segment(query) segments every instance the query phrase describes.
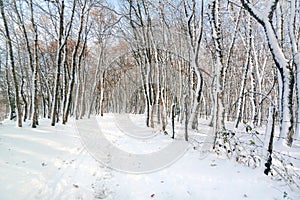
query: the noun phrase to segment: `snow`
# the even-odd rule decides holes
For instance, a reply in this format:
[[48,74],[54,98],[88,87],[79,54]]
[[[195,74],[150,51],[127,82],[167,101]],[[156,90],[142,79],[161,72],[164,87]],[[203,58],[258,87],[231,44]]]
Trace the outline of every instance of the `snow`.
[[[96,160],[96,155],[100,148],[91,149],[88,145],[83,130],[97,130],[102,132],[102,137],[106,136],[106,141],[122,151],[135,155],[150,155],[154,152],[160,151],[172,143],[169,135],[165,135],[156,130],[151,137],[143,138],[133,137],[123,132],[130,132],[130,125],[126,127],[120,123],[116,124],[116,115],[108,114],[101,118],[100,117],[75,121],[71,119],[67,125],[58,125],[54,127],[49,126],[50,120],[41,120],[38,129],[32,129],[29,122],[22,128],[17,128],[13,122],[5,121],[0,127],[0,199],[129,199],[234,199],[284,199],[285,192],[290,199],[300,199],[299,191],[292,191],[282,182],[278,182],[263,174],[263,167],[253,169],[242,165],[232,160],[225,159],[214,154],[205,155],[190,144],[184,153],[166,166],[150,173],[137,173],[111,169],[113,165],[107,160]],[[135,130],[142,128],[141,124],[145,122],[141,115],[130,115],[131,123],[136,124]],[[206,138],[204,133],[209,129],[199,122],[205,129],[192,133],[194,138],[204,141]],[[177,124],[176,140],[181,140],[183,136],[182,127]],[[94,135],[90,132],[85,132],[89,137]],[[84,127],[84,123],[88,123],[88,127]],[[129,130],[119,130],[125,128]]]
[[23,128],[15,128],[15,124],[10,122],[5,122],[0,128],[0,199],[92,199],[94,191],[91,185],[96,182],[97,178],[101,178],[106,171],[98,167],[99,165],[88,153],[81,144],[80,138],[75,133],[71,125],[65,126],[58,126],[54,128],[49,126],[50,120],[41,120],[41,126],[37,129],[31,129],[29,125]]

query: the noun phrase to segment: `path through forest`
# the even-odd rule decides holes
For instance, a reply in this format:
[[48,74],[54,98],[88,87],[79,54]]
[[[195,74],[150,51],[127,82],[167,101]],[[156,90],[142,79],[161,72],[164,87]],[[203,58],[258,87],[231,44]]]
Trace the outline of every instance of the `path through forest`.
[[[111,115],[111,120],[100,121],[101,119],[93,117],[89,119],[85,119],[76,121],[77,130],[85,146],[94,158],[110,168],[129,173],[143,173],[156,171],[170,165],[181,157],[186,151],[189,145],[189,143],[181,139],[170,140],[170,136],[164,135],[157,130],[149,128],[143,128],[137,125],[126,115]],[[129,151],[127,150],[121,145],[117,143],[121,141],[130,144],[136,148]],[[117,136],[112,140],[108,139],[113,135]],[[111,125],[106,129],[107,124]],[[144,150],[148,148],[145,152]]]

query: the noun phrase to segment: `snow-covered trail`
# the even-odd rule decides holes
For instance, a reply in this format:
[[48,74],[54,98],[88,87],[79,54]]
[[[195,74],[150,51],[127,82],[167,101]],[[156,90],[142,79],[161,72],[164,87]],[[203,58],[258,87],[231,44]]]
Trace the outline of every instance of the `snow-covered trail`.
[[[107,122],[98,124],[96,118],[92,117],[91,119],[84,119],[76,121],[77,130],[82,139],[83,142],[88,150],[95,159],[101,162],[110,168],[128,173],[144,173],[156,171],[166,167],[166,166],[170,165],[181,157],[187,150],[189,143],[182,140],[171,140],[169,136],[160,135],[154,134],[152,129],[148,128],[141,128],[136,126],[129,120],[125,118],[113,117],[111,121],[105,120]],[[116,142],[121,140],[123,139],[125,143],[131,144],[135,148],[135,152],[131,152],[124,149],[119,145],[115,144]],[[114,135],[119,135],[118,140],[112,141],[108,138]],[[146,145],[148,145],[150,152],[143,152],[142,148]],[[129,125],[121,127],[120,124],[126,124],[126,120]],[[105,123],[108,128],[102,128]],[[152,143],[154,139],[157,143]],[[115,132],[112,134],[112,129]]]

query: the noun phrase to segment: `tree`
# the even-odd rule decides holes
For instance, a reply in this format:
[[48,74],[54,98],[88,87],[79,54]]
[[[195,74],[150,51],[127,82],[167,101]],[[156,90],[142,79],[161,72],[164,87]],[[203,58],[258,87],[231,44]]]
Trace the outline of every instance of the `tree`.
[[225,70],[223,62],[223,51],[221,39],[221,35],[220,8],[220,4],[219,0],[212,0],[209,6],[210,8],[210,20],[212,32],[212,37],[214,44],[214,60],[215,72],[216,76],[215,81],[214,114],[214,125],[213,123],[215,135],[216,134],[221,130],[225,129],[224,117],[225,113],[224,106],[224,89],[223,82]]
[[[290,15],[289,28],[288,30],[292,49],[292,53],[293,61],[296,67],[295,72],[296,70],[296,86],[297,100],[298,108],[297,106],[296,126],[295,132],[294,139],[298,139],[300,134],[300,72],[299,74],[300,68],[300,54],[299,47],[300,43],[297,40],[299,41],[300,37],[300,33],[299,30],[297,35],[297,31],[299,27],[296,28],[296,22],[297,18],[296,17],[296,13],[297,7],[296,0],[291,0],[290,3]],[[299,7],[299,2],[298,5]]]
[[[38,74],[39,70],[38,51],[38,33],[37,26],[35,22],[34,15],[33,4],[32,0],[29,1],[30,13],[30,17],[33,29],[34,35],[34,63],[33,67],[32,84],[32,128],[36,128],[36,127],[38,124],[38,99],[37,95],[38,91]],[[29,55],[30,58],[33,56]],[[27,52],[30,53],[30,52],[31,51]]]

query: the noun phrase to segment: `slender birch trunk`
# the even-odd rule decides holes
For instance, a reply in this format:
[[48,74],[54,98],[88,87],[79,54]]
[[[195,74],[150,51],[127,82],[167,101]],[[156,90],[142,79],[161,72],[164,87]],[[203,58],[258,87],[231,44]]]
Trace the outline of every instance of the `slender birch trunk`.
[[224,78],[225,70],[223,62],[223,52],[221,38],[221,33],[220,10],[220,4],[219,0],[214,0],[209,4],[210,10],[210,20],[212,31],[214,46],[215,55],[214,60],[215,71],[216,77],[215,82],[214,113],[214,117],[213,128],[216,135],[220,130],[224,130],[225,128],[224,117],[225,119],[224,98],[223,80]]
[[29,4],[30,8],[31,18],[31,22],[33,27],[34,35],[34,63],[32,81],[32,114],[31,112],[32,120],[32,128],[36,128],[38,124],[38,100],[37,96],[38,90],[38,72],[39,68],[38,57],[38,32],[36,24],[34,18],[33,5],[32,0],[30,0]]
[[296,0],[291,0],[290,3],[290,8],[291,12],[290,14],[289,29],[289,33],[291,45],[292,47],[293,61],[296,67],[296,85],[297,103],[297,107],[296,122],[296,126],[295,133],[293,139],[299,139],[300,131],[300,57],[299,46],[300,39],[297,40],[299,40],[297,43],[296,30],[295,26],[296,18],[296,8],[297,8],[296,4]]
[[58,100],[60,80],[61,68],[62,58],[62,54],[63,48],[65,44],[62,40],[63,40],[64,24],[64,17],[65,1],[63,0],[61,2],[61,7],[59,15],[59,28],[58,37],[57,48],[56,63],[56,68],[54,84],[54,92],[52,101],[51,118],[51,126],[55,126],[55,125],[58,120],[57,118],[58,114]]

